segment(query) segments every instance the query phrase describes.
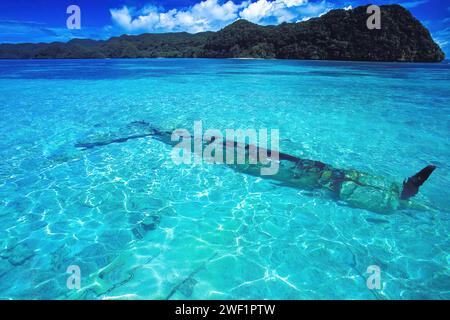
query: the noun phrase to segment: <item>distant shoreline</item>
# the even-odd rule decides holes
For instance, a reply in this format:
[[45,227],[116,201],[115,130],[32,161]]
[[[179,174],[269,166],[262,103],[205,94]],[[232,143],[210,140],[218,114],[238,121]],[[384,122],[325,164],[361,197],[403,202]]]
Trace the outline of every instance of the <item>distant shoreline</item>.
[[367,5],[348,10],[339,9],[330,11],[320,17],[297,23],[284,23],[277,25],[262,26],[241,19],[216,32],[203,32],[192,34],[186,32],[132,35],[124,35],[106,40],[74,39],[67,42],[61,42],[30,44],[0,44],[0,59],[97,59],[120,58],[231,58],[245,60],[268,59],[352,61],[377,62],[442,62],[445,58],[445,54],[431,36],[430,32],[406,9],[399,5],[382,5],[381,9],[383,17],[383,28],[370,30],[367,26]]
[[421,64],[429,65],[438,64],[450,64],[450,59],[445,59],[441,61],[422,62],[400,61],[382,61],[360,60],[341,60],[319,59],[290,59],[268,58],[261,58],[245,57],[241,58],[237,57],[225,58],[203,57],[138,57],[136,58],[39,58],[17,59],[0,58],[0,61],[106,61],[110,60],[117,61],[124,60],[122,61],[131,60],[229,60],[252,61],[292,61],[303,62],[301,61],[310,62],[337,62],[350,63],[391,64],[412,64],[416,65]]

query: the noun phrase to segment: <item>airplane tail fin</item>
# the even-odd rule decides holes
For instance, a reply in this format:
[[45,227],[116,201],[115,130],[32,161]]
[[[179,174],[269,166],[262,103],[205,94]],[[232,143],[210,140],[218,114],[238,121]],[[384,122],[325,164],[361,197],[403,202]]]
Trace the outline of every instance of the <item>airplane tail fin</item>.
[[418,193],[419,189],[423,184],[429,177],[436,168],[436,166],[432,165],[428,165],[428,166],[424,168],[413,176],[410,177],[403,182],[403,187],[400,198],[403,200],[407,200],[412,197],[416,195]]

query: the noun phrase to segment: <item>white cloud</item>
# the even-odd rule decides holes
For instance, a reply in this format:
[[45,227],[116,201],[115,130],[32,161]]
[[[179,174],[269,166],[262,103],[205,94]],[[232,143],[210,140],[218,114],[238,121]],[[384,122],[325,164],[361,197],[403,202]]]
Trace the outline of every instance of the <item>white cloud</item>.
[[447,60],[450,54],[450,27],[448,27],[441,30],[437,31],[433,33],[433,37],[436,42],[446,54],[447,58]]
[[305,15],[314,16],[319,16],[331,10],[334,6],[332,4],[325,2],[327,1],[321,1],[323,2],[315,3],[308,3],[302,8],[301,13]]
[[242,5],[237,5],[231,1],[221,4],[216,0],[205,0],[185,9],[173,9],[166,11],[160,8],[150,5],[138,11],[131,9],[125,6],[120,9],[111,9],[110,11],[113,21],[119,26],[125,30],[130,32],[151,31],[180,31],[199,32],[224,26],[229,22],[238,19],[238,12]]
[[284,22],[294,22],[322,14],[330,10],[334,6],[325,0],[312,3],[307,0],[249,0],[245,1],[240,4],[235,3],[231,0],[226,1],[214,0],[203,0],[190,7],[179,9],[173,9],[167,10],[152,5],[148,5],[139,10],[132,8],[126,7],[115,9],[110,9],[112,19],[117,26],[129,33],[148,32],[166,32],[177,31],[198,32],[210,30],[215,31],[241,18],[257,23],[264,24],[276,24]]
[[267,0],[257,0],[257,1],[249,3],[239,14],[241,18],[257,23],[267,23],[274,22],[278,23],[295,21],[304,13],[308,12],[312,6],[320,6],[323,4],[309,4],[307,0],[277,0],[273,1]]
[[240,17],[246,19],[250,21],[258,21],[269,14],[273,9],[272,7],[274,2],[270,2],[265,0],[259,0],[256,2],[251,3],[245,8],[244,8],[240,14]]

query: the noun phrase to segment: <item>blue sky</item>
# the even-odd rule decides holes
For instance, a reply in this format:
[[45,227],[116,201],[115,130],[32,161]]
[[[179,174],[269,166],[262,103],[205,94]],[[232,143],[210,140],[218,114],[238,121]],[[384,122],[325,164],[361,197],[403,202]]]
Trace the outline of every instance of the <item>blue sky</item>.
[[[181,31],[196,32],[208,30],[217,30],[241,17],[259,24],[277,24],[285,21],[290,22],[300,21],[321,15],[331,9],[340,8],[350,8],[369,3],[378,4],[399,3],[410,10],[431,32],[433,36],[450,58],[450,1],[434,0],[407,0],[370,2],[358,0],[353,1],[337,0],[181,0],[0,0],[0,43],[67,41],[73,37],[103,39],[122,34],[137,34],[147,32],[170,32]],[[81,10],[81,30],[66,29],[67,7],[72,4],[78,5]]]

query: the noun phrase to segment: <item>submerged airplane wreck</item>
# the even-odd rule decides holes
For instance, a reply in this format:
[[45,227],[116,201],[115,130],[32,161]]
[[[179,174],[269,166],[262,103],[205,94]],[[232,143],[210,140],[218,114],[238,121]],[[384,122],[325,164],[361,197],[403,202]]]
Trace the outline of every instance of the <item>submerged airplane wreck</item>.
[[[326,191],[330,197],[349,206],[368,210],[373,212],[387,214],[404,209],[408,209],[424,211],[434,211],[431,205],[419,202],[412,199],[418,193],[420,188],[437,167],[433,165],[429,165],[407,179],[403,183],[393,182],[386,178],[377,176],[352,169],[339,169],[319,161],[299,158],[289,154],[267,150],[267,159],[261,159],[256,151],[258,161],[251,161],[252,155],[251,150],[258,151],[259,147],[233,141],[220,141],[225,149],[234,153],[243,153],[247,156],[244,164],[225,164],[234,170],[247,174],[278,182],[282,185],[299,189],[321,189]],[[119,135],[113,134],[88,139],[76,143],[74,147],[84,150],[100,147],[115,143],[122,143],[135,139],[150,137],[172,146],[177,145],[178,141],[172,141],[172,131],[161,130],[144,121],[135,121],[128,124],[126,130],[121,130]],[[261,175],[261,167],[272,161],[278,161],[279,169],[274,175]],[[215,139],[203,140],[203,149],[214,143],[218,143]],[[192,143],[191,148],[195,148]]]

